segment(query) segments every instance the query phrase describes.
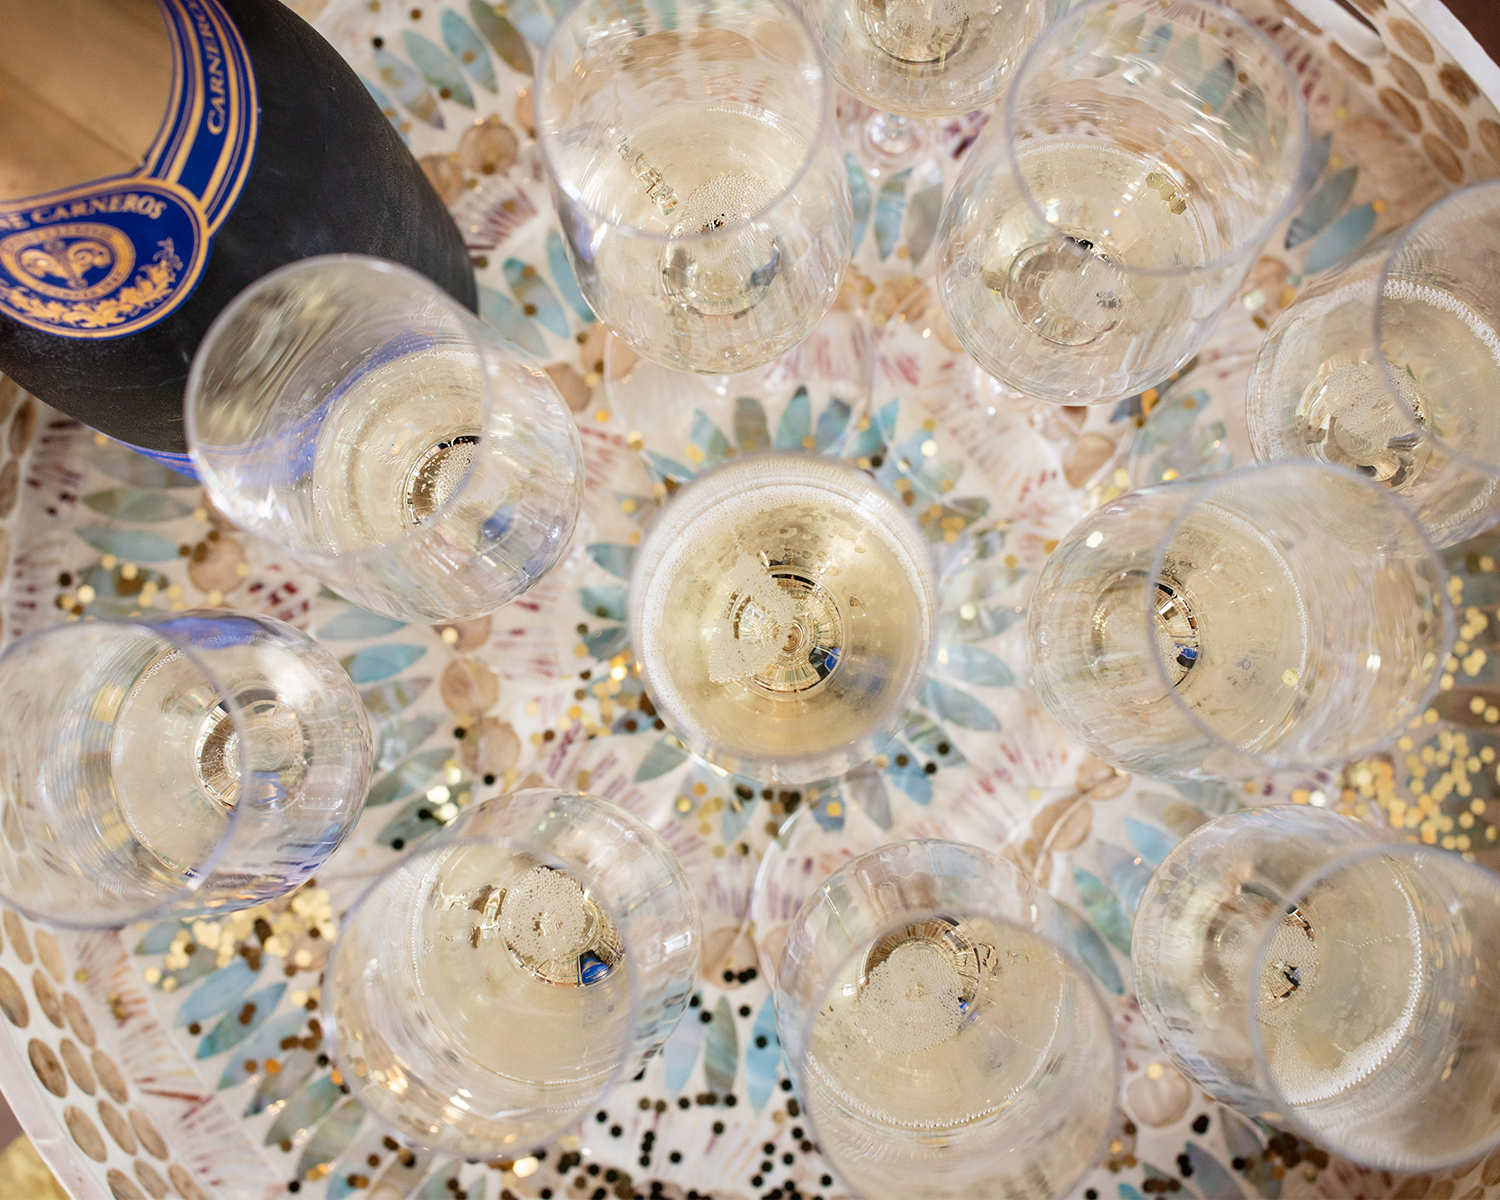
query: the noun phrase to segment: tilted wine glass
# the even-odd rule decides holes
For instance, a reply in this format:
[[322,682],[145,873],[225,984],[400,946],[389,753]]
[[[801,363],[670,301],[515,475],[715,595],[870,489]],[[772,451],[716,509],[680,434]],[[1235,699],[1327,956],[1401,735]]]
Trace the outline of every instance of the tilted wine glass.
[[474,1156],[531,1150],[573,1124],[619,1081],[635,1075],[660,1048],[687,1007],[697,973],[701,937],[696,904],[678,863],[665,843],[638,818],[598,796],[535,788],[502,796],[472,808],[377,878],[345,917],[325,975],[322,1008],[334,1059],[356,1098],[407,1138],[452,1153]]
[[737,458],[676,491],[637,550],[629,594],[629,627],[643,682],[656,707],[688,747],[722,769],[779,782],[806,782],[842,773],[876,756],[877,739],[894,728],[923,678],[935,631],[937,597],[929,549],[917,525],[883,488],[853,466],[812,455],[768,454]]
[[1500,182],[1490,181],[1461,190],[1436,204],[1393,239],[1385,239],[1346,266],[1311,284],[1273,324],[1259,352],[1247,389],[1247,422],[1256,459],[1304,458],[1347,466],[1384,484],[1408,503],[1439,547],[1465,540],[1500,519],[1500,200]]
[[100,620],[50,627],[19,639],[0,658],[0,893],[6,903],[43,921],[82,928],[115,927],[161,914],[202,915],[249,907],[292,890],[316,872],[350,832],[363,808],[371,765],[371,742],[364,705],[344,669],[322,646],[291,626],[271,618],[203,609],[164,617]]
[[833,121],[833,92],[816,41],[786,0],[749,0],[732,6],[691,0],[661,10],[640,0],[582,0],[558,21],[538,63],[536,124],[570,261],[593,311],[636,352],[668,368],[727,376],[767,364],[801,341],[834,302],[849,258],[853,227],[847,179]]
[[944,841],[906,841],[878,848],[836,871],[801,909],[789,933],[775,982],[778,1034],[819,1148],[855,1192],[871,1198],[897,1195],[922,1200],[1053,1197],[1066,1195],[1103,1147],[1121,1079],[1112,1022],[1085,970],[1071,957],[1061,912],[1015,864],[970,845]]
[[1135,915],[1132,956],[1139,1007],[1173,1059],[1204,1091],[1254,1117],[1292,1130],[1334,1153],[1389,1171],[1416,1173],[1476,1160],[1500,1145],[1500,1046],[1500,877],[1450,851],[1393,841],[1390,833],[1311,806],[1276,805],[1226,815],[1193,830],[1157,867]]
[[491,332],[430,280],[396,264],[353,255],[303,259],[272,272],[241,293],[214,322],[193,360],[185,404],[186,435],[193,463],[216,507],[242,528],[274,545],[344,597],[398,620],[434,623],[472,618],[490,612],[526,591],[565,551],[580,507],[583,483],[582,450],[572,417],[551,379],[520,350]]
[[939,232],[939,294],[957,339],[988,373],[1031,398],[1069,404],[1104,403],[1160,384],[1203,345],[1255,260],[1260,244],[1289,212],[1301,189],[1306,123],[1299,81],[1279,50],[1243,16],[1206,0],[1094,0],[1073,10],[1044,33],[1016,70],[1001,119],[991,121],[944,206]]
[[1454,637],[1445,570],[1416,520],[1390,492],[1346,470],[1302,461],[1246,468],[1205,483],[1181,482],[1130,492],[1086,516],[1048,558],[1029,604],[1028,641],[1032,679],[1044,703],[1070,736],[1107,761],[1137,774],[1232,778],[1278,768],[1318,770],[1377,750],[1424,710],[1437,688]]

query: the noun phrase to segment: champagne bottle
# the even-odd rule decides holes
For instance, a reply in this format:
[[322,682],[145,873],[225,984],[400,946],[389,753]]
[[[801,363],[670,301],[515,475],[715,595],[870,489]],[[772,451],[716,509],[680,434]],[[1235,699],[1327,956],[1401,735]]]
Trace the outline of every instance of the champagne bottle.
[[474,278],[460,233],[414,159],[349,66],[314,30],[277,0],[0,0],[0,370],[42,400],[103,433],[186,467],[181,398],[191,358],[211,321],[243,287],[282,264],[314,254],[361,253],[396,260],[424,273],[472,310],[477,302]]

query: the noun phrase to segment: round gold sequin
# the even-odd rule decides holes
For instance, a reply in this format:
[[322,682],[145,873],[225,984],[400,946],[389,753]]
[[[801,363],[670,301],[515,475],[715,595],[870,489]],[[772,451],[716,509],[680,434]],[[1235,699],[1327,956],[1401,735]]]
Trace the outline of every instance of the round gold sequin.
[[36,951],[41,962],[55,982],[63,983],[66,969],[64,959],[58,944],[52,934],[44,930],[37,930],[34,936]]
[[108,1094],[118,1103],[123,1104],[128,1100],[128,1090],[122,1075],[111,1059],[101,1051],[96,1049],[93,1053],[91,1061],[96,1075]]
[[94,1028],[81,1003],[71,993],[64,993],[62,997],[63,1009],[69,1025],[77,1038],[85,1045],[92,1048],[96,1045],[96,1036]]
[[113,1139],[127,1154],[134,1155],[137,1150],[137,1140],[128,1121],[115,1107],[102,1098],[98,1103],[98,1110],[100,1121]]
[[13,1025],[23,1029],[29,1022],[29,1007],[20,987],[8,972],[0,967],[0,1008]]
[[211,1200],[181,1165],[173,1163],[169,1169],[169,1175],[174,1186],[184,1200]]
[[137,1110],[131,1110],[129,1115],[131,1124],[144,1149],[154,1157],[164,1161],[169,1157],[169,1151],[162,1137],[148,1119]]
[[102,1135],[89,1117],[75,1106],[69,1105],[64,1112],[64,1121],[78,1146],[91,1158],[99,1162],[104,1162],[108,1154],[107,1146]]
[[40,970],[35,970],[32,977],[32,984],[39,1006],[48,1020],[57,1028],[62,1028],[64,1024],[63,1010],[59,996],[46,975]]
[[137,1186],[121,1171],[117,1168],[111,1168],[106,1174],[106,1180],[109,1185],[112,1196],[117,1200],[146,1200],[145,1196]]
[[66,1096],[68,1086],[63,1067],[54,1051],[39,1039],[33,1038],[28,1045],[28,1056],[33,1068],[44,1087],[58,1097]]
[[59,1044],[59,1052],[69,1075],[77,1086],[87,1094],[92,1095],[96,1092],[96,1081],[87,1061],[83,1054],[71,1039],[63,1038]]
[[137,1159],[134,1165],[135,1174],[140,1183],[155,1200],[164,1200],[168,1193],[169,1186],[159,1173],[147,1164]]

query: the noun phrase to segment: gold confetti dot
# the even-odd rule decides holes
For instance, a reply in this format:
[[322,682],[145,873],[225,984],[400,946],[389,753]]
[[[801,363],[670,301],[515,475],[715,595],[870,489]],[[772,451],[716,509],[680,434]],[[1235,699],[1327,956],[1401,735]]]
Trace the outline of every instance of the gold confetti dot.
[[1157,1080],[1161,1078],[1164,1073],[1164,1065],[1158,1062],[1152,1062],[1146,1067],[1145,1074],[1149,1080]]
[[595,420],[601,423],[607,422],[610,418],[610,415],[608,411],[604,409],[600,409],[595,412]]
[[1296,670],[1289,668],[1283,672],[1281,677],[1283,684],[1290,687],[1294,687],[1298,684],[1300,676]]

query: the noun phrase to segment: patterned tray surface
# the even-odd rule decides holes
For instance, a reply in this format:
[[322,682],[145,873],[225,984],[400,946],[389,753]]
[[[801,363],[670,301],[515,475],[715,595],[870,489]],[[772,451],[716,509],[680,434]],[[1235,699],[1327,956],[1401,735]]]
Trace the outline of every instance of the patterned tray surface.
[[[1085,510],[1131,486],[1225,469],[1249,459],[1240,408],[1249,353],[1310,272],[1336,263],[1457,185],[1500,174],[1500,119],[1469,78],[1393,1],[1359,0],[1384,45],[1358,59],[1280,0],[1239,0],[1288,52],[1304,81],[1321,172],[1311,193],[1270,244],[1211,347],[1173,380],[1109,409],[1036,408],[974,376],[932,299],[933,241],[943,193],[988,114],[942,122],[920,160],[883,173],[848,155],[858,246],[837,311],[801,350],[792,375],[741,399],[643,405],[649,371],[594,322],[562,255],[532,136],[530,69],[562,0],[405,6],[382,0],[306,4],[417,154],[464,229],[480,277],[483,318],[542,360],[578,417],[588,461],[587,507],[566,562],[520,602],[480,620],[435,628],[405,626],[348,604],[220,519],[197,486],[55,414],[0,381],[0,562],[10,563],[3,634],[79,617],[222,604],[289,619],[331,645],[361,690],[378,734],[376,781],[357,832],[320,878],[286,900],[216,922],[168,923],[110,934],[56,935],[6,912],[0,925],[0,1080],[33,1139],[74,1196],[496,1198],[841,1196],[811,1140],[782,1061],[765,979],[799,895],[791,869],[811,860],[822,870],[887,838],[940,833],[990,843],[1029,866],[1065,907],[1076,950],[1113,1001],[1127,1074],[1106,1157],[1078,1187],[1089,1197],[1466,1196],[1500,1193],[1500,1154],[1465,1169],[1406,1179],[1360,1169],[1213,1105],[1167,1062],[1141,1020],[1129,986],[1129,919],[1152,868],[1197,823],[1246,803],[1323,803],[1498,864],[1500,691],[1488,653],[1500,639],[1500,538],[1481,539],[1448,554],[1463,629],[1438,701],[1392,754],[1320,775],[1188,788],[1120,775],[1066,743],[1025,684],[1023,620],[1031,579],[1058,539]],[[319,975],[343,909],[374,872],[475,801],[535,782],[590,789],[630,808],[658,827],[685,864],[703,909],[707,952],[692,1009],[656,1061],[575,1132],[535,1155],[470,1164],[402,1146],[362,1113],[329,1066],[317,1017]],[[941,643],[921,699],[875,764],[845,779],[792,791],[719,776],[687,757],[640,690],[623,621],[630,564],[643,528],[667,490],[726,457],[769,445],[843,457],[862,466],[909,504],[932,543],[942,576]],[[849,365],[850,346],[875,337],[873,381]],[[868,114],[851,103],[839,115],[849,131]],[[766,884],[752,910],[752,881],[766,859]]]

